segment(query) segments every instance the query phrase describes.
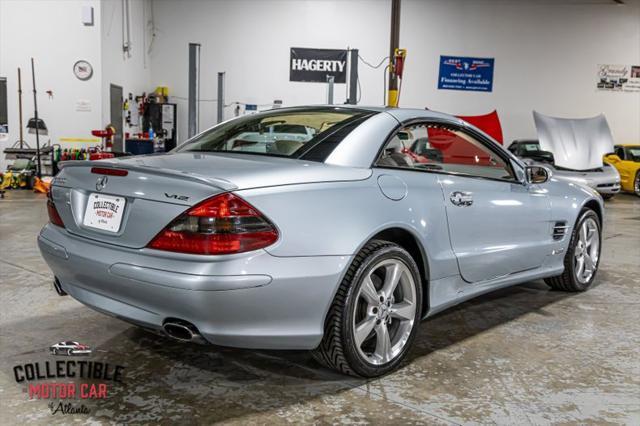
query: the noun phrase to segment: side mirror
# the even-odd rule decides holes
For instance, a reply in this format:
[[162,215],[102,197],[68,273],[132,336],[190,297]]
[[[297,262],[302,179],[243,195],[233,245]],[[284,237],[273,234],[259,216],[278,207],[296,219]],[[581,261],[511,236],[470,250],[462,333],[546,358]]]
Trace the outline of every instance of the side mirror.
[[549,180],[551,173],[547,168],[539,166],[526,166],[526,178],[528,183],[533,184],[541,184],[546,182]]
[[606,160],[612,163],[616,163],[622,161],[620,157],[617,155],[613,153],[609,154],[606,154],[605,157]]

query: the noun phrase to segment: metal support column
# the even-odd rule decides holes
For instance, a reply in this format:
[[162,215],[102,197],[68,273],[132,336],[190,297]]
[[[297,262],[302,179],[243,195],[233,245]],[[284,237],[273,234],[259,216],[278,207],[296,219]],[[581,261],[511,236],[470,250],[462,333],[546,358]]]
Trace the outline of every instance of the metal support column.
[[225,106],[224,99],[225,98],[224,91],[224,84],[225,72],[218,72],[217,89],[217,123],[221,123],[224,119],[224,104]]
[[42,168],[40,152],[40,147],[39,132],[40,122],[38,114],[37,101],[37,96],[35,74],[34,59],[31,58],[32,77],[33,85],[34,109],[35,126],[36,142],[36,175],[38,178],[42,178]]
[[358,102],[358,63],[359,49],[350,49],[349,74],[349,98],[347,103],[355,106]]
[[200,51],[201,45],[197,43],[189,43],[189,57],[188,80],[188,137],[190,138],[197,134],[199,130],[199,95]]
[[398,79],[393,69],[393,59],[395,54],[395,50],[399,47],[400,25],[400,18],[401,0],[392,0],[391,21],[390,44],[390,51],[389,56],[390,60],[388,88],[387,107],[397,107],[398,103]]
[[334,101],[334,85],[335,77],[330,75],[326,75],[328,85],[327,90],[327,104],[329,105],[333,105]]

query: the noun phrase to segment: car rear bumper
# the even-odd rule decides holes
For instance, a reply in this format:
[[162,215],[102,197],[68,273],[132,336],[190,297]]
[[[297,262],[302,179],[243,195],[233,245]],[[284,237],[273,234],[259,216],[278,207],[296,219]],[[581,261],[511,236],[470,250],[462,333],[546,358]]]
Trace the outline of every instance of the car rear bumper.
[[72,235],[60,228],[49,224],[43,228],[37,240],[42,255],[66,292],[80,302],[96,310],[138,325],[159,331],[167,318],[180,319],[194,324],[209,343],[226,346],[269,349],[311,349],[318,345],[322,337],[325,316],[345,269],[352,262],[349,256],[291,257],[275,257],[262,250],[238,255],[220,256],[197,256],[168,253],[147,249],[130,249],[93,241]]

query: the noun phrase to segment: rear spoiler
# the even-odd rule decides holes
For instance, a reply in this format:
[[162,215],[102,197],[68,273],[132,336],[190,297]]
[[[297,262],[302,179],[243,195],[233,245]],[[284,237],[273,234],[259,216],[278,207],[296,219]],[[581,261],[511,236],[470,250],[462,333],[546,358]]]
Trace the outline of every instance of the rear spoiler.
[[95,161],[77,160],[61,161],[58,166],[61,170],[65,168],[78,167],[95,167],[120,169],[155,175],[162,176],[166,176],[187,181],[203,184],[227,191],[232,191],[238,189],[236,185],[229,181],[224,179],[212,177],[208,177],[197,174],[170,169],[163,169],[139,165],[126,164],[119,162],[100,160]]

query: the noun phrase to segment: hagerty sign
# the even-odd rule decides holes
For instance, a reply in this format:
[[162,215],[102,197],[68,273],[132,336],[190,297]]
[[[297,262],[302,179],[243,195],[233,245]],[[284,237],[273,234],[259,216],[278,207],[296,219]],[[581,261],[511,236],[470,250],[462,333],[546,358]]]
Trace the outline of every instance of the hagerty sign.
[[327,76],[334,76],[334,83],[346,83],[346,77],[347,50],[322,49],[302,48],[290,48],[290,81],[309,82],[327,82]]

